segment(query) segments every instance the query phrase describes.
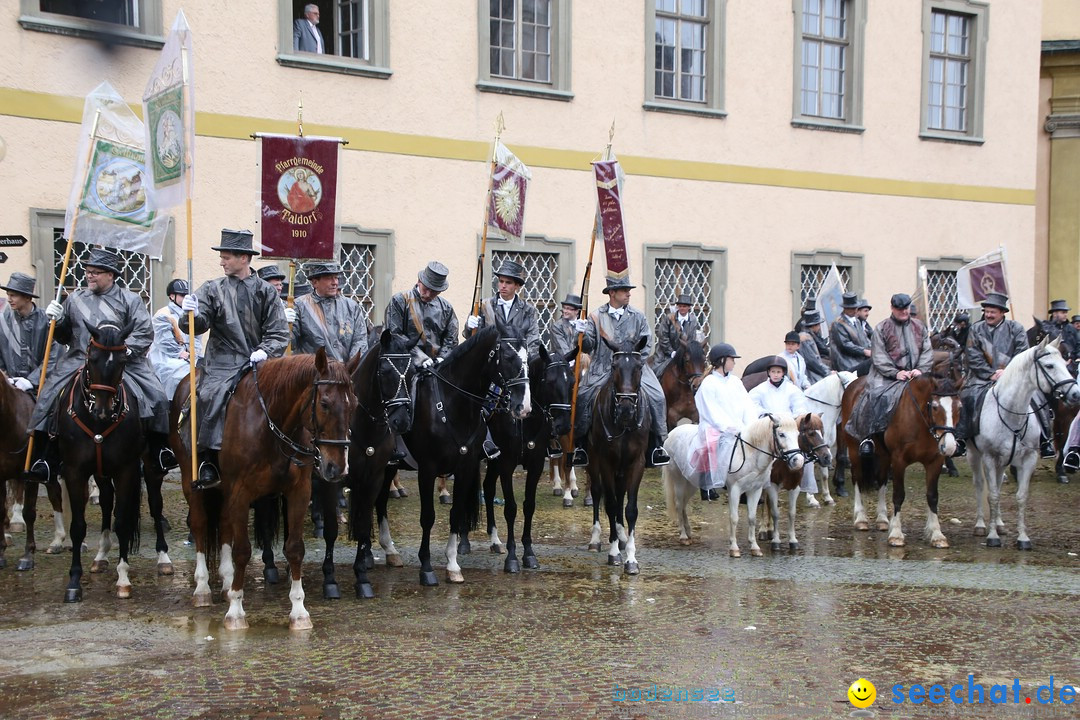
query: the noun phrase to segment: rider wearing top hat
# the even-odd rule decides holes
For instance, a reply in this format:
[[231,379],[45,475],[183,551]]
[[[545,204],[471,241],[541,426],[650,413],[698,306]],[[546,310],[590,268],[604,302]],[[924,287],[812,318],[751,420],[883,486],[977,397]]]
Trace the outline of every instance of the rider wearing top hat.
[[280,270],[277,264],[272,264],[259,268],[256,272],[258,277],[270,283],[280,295],[287,290],[284,281],[286,277],[285,273]]
[[[629,306],[630,292],[634,287],[627,278],[608,278],[607,285],[602,292],[609,296],[609,301],[592,312],[587,320],[573,320],[573,326],[578,333],[584,333],[582,350],[592,356],[587,378],[582,379],[576,401],[575,445],[574,466],[584,466],[588,464],[586,448],[595,397],[612,372],[613,352],[600,338],[604,338],[617,347],[628,341],[637,342],[643,337],[648,339],[640,353],[647,358],[652,349],[652,335],[649,322],[641,311]],[[652,426],[646,458],[648,466],[661,466],[670,461],[662,446],[667,437],[666,404],[664,393],[652,368],[646,363],[641,372],[641,388],[652,416]]]
[[540,335],[537,310],[533,304],[527,302],[518,295],[525,282],[525,268],[520,264],[511,260],[505,260],[495,274],[498,279],[498,291],[496,295],[481,301],[478,315],[470,315],[467,319],[463,337],[470,337],[480,328],[496,323],[496,318],[504,324],[518,329],[524,336],[529,357],[536,357],[539,351]]
[[822,358],[821,349],[818,339],[822,337],[820,333],[821,319],[820,313],[816,310],[804,314],[802,318],[803,331],[798,333],[800,343],[798,351],[805,363],[807,378],[811,384],[820,380],[832,372],[828,364],[827,355]]
[[667,366],[675,356],[678,345],[682,343],[699,342],[700,327],[697,318],[692,315],[693,301],[689,294],[680,294],[676,299],[674,312],[669,312],[662,315],[657,330],[657,344],[656,351],[649,359],[657,376],[662,375]]
[[223,277],[207,281],[194,293],[184,298],[181,307],[184,312],[195,312],[195,333],[211,332],[197,386],[199,469],[192,485],[194,489],[206,489],[220,483],[216,453],[221,449],[227,398],[240,373],[249,365],[253,366],[271,357],[281,357],[288,342],[288,327],[278,294],[271,285],[257,276],[251,269],[251,260],[260,253],[252,248],[253,234],[246,230],[222,230],[220,246],[211,247],[220,253],[220,264],[225,273]]
[[356,301],[341,294],[339,289],[341,269],[335,262],[309,262],[305,267],[305,274],[312,286],[313,292],[295,299],[295,319],[292,324],[292,345],[294,352],[304,354],[315,353],[320,347],[324,348],[328,357],[344,363],[357,354],[363,354],[367,349],[367,320],[362,306]]
[[806,390],[811,384],[807,370],[807,365],[804,357],[800,354],[801,340],[800,332],[790,331],[785,335],[784,344],[784,351],[777,356],[784,359],[786,363],[786,371],[793,384],[800,390]]
[[408,339],[411,345],[416,344],[429,356],[423,363],[424,367],[429,367],[435,362],[441,362],[457,345],[458,322],[452,305],[440,294],[448,288],[448,269],[441,263],[432,260],[418,275],[418,281],[411,290],[394,294],[387,306],[384,316],[384,328]]
[[1070,322],[1069,313],[1071,309],[1065,299],[1059,299],[1051,302],[1048,313],[1050,327],[1050,335],[1051,339],[1061,338],[1061,352],[1067,363],[1073,364],[1080,355],[1080,335]]
[[582,307],[581,296],[568,293],[561,304],[561,317],[554,319],[549,328],[547,338],[548,346],[555,353],[564,358],[573,350],[577,348],[577,335],[571,323],[577,318]]
[[830,329],[831,361],[832,369],[839,371],[852,371],[862,375],[869,372],[871,352],[871,341],[863,329],[858,317],[859,299],[855,293],[844,293],[842,302],[843,314],[832,325]]
[[57,398],[84,364],[91,337],[89,329],[107,323],[123,328],[132,322],[133,328],[125,340],[128,355],[124,375],[126,388],[136,398],[151,454],[164,471],[176,465],[167,443],[169,404],[161,384],[146,357],[153,338],[150,316],[141,297],[117,284],[121,261],[118,255],[104,248],[93,248],[85,261],[86,287],[73,290],[62,304],[54,300],[46,307],[45,314],[56,322],[54,337],[58,343],[67,344],[67,350],[47,378],[31,417],[29,430],[38,433],[34,448],[35,461],[30,471],[30,479],[43,482],[58,470],[54,463],[49,462],[55,449],[48,438],[54,406]]
[[[14,272],[6,285],[0,285],[7,293],[8,303],[0,314],[0,368],[8,377],[9,383],[20,390],[31,392],[36,390],[40,377],[40,367],[43,359],[48,334],[49,318],[33,301],[39,297],[35,293],[36,280],[32,276],[19,272]],[[59,346],[54,343],[50,356],[50,372],[54,367],[60,353]]]

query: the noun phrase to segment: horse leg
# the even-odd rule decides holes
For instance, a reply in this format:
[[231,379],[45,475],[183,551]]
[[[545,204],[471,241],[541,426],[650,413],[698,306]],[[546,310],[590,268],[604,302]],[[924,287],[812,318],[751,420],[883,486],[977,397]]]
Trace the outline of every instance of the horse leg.
[[1028,551],[1032,550],[1033,546],[1027,534],[1025,515],[1028,496],[1030,479],[1037,461],[1033,458],[1028,462],[1023,462],[1018,469],[1017,476],[1018,481],[1017,494],[1017,535],[1016,546],[1018,550]]
[[622,557],[620,551],[621,540],[620,535],[623,531],[620,522],[621,499],[615,490],[613,482],[605,487],[604,496],[604,504],[609,523],[609,547],[607,561],[608,566],[617,566],[622,564]]
[[[234,483],[231,489],[231,496],[227,498],[222,513],[222,524],[223,528],[219,567],[219,575],[222,580],[222,591],[230,603],[223,623],[226,630],[239,630],[247,628],[246,614],[243,608],[243,586],[247,560],[250,556],[250,543],[247,526],[248,509],[251,501],[241,490],[238,483]],[[300,524],[292,524],[293,529],[302,527],[302,512],[299,518]],[[293,531],[294,538],[302,533]],[[247,557],[240,558],[245,554],[245,544]],[[306,509],[307,503],[302,506]]]
[[[438,581],[432,567],[430,557],[430,537],[435,518],[433,495],[435,484],[434,472],[418,467],[418,481],[421,506],[420,521],[422,532],[422,538],[418,553],[418,557],[420,564],[420,584],[424,586],[438,586]],[[456,541],[454,549],[456,554]]]
[[6,501],[10,492],[11,507],[10,510],[10,520],[7,526],[6,530],[12,532],[24,532],[26,528],[23,513],[26,483],[18,480],[13,480],[7,484],[3,500]]
[[99,478],[99,505],[102,515],[101,530],[99,541],[98,551],[89,569],[92,574],[105,572],[109,565],[108,555],[112,548],[112,526],[115,503],[115,487],[113,478]]
[[334,564],[334,550],[339,533],[339,525],[337,509],[338,499],[338,483],[320,482],[321,491],[315,501],[321,503],[325,523],[323,536],[325,547],[324,559],[322,564],[323,580],[323,598],[329,600],[340,599],[340,590],[336,580]]
[[[349,522],[353,537],[357,542],[356,552],[353,564],[356,597],[364,599],[374,598],[374,590],[367,575],[368,567],[366,559],[371,550],[372,518],[374,502],[384,485],[385,475],[369,467],[361,468],[351,464],[346,480],[350,489]],[[386,494],[389,496],[389,486]],[[391,480],[387,485],[392,485]]]
[[124,465],[120,471],[115,474],[113,479],[115,499],[115,520],[116,532],[119,549],[119,558],[117,566],[117,597],[121,599],[130,598],[132,590],[129,574],[129,566],[128,559],[131,552],[137,548],[139,535],[139,517],[142,482],[138,463]]
[[930,466],[923,465],[926,470],[926,495],[928,511],[927,522],[924,532],[924,539],[935,548],[948,548],[949,544],[941,530],[938,513],[938,485],[942,467],[940,463],[934,463]]
[[768,532],[767,538],[770,540],[771,550],[775,552],[780,550],[781,545],[780,540],[779,519],[778,490],[776,485],[770,481],[766,486],[766,496],[764,520],[767,526]]
[[439,503],[445,505],[452,505],[452,496],[447,487],[447,476],[438,476],[438,485]]
[[464,582],[464,578],[457,560],[459,539],[468,528],[465,506],[473,499],[471,493],[478,493],[479,475],[479,462],[477,461],[474,467],[466,468],[464,472],[455,473],[455,492],[459,502],[452,504],[450,515],[450,531],[446,548],[446,556],[447,560],[446,569],[448,582],[456,584]]
[[504,550],[508,556],[504,562],[504,571],[508,573],[520,573],[520,565],[516,553],[515,531],[517,508],[513,484],[513,467],[509,467],[509,462],[501,468],[501,482],[504,499],[504,515],[507,531],[507,539]]
[[742,493],[741,487],[739,481],[733,482],[729,479],[728,489],[729,495],[729,556],[735,558],[741,557],[741,553],[737,541],[737,528],[739,517],[739,500]]
[[995,466],[992,460],[987,455],[983,460],[983,471],[988,499],[989,525],[987,529],[986,547],[1001,547],[1001,540],[999,534],[999,527],[1001,523],[1000,504],[1000,495],[1003,478],[1003,471]]
[[[496,491],[496,481],[502,474],[501,463],[503,459],[501,455],[497,460],[488,461],[485,474],[483,486],[487,526],[490,544],[490,552],[494,554],[504,554],[506,550],[499,538],[497,528],[494,510],[494,499]],[[466,551],[460,554],[468,554]]]
[[[174,566],[168,554],[168,545],[165,535],[167,523],[163,510],[163,501],[162,488],[165,475],[156,468],[156,463],[144,464],[144,470],[148,507],[154,523],[156,538],[155,549],[157,553],[157,574],[170,577],[174,572]],[[150,468],[148,472],[145,468]]]
[[59,481],[51,481],[45,485],[47,494],[51,505],[54,524],[54,535],[53,539],[45,550],[46,554],[60,554],[64,549],[64,542],[68,539],[65,527],[63,513],[63,488]]
[[385,474],[386,479],[377,496],[375,505],[379,534],[379,543],[385,554],[385,562],[387,567],[403,567],[403,560],[392,539],[387,510],[388,486],[390,477],[394,474],[392,470],[387,470]]
[[64,603],[82,602],[83,594],[81,585],[82,575],[81,553],[87,530],[85,515],[88,488],[85,478],[76,478],[74,470],[64,470],[64,481],[68,490],[68,495],[71,511],[71,523],[69,533],[72,540],[72,558],[69,573],[69,581],[65,592]]
[[552,482],[552,495],[558,497],[563,495],[564,484],[561,475],[562,457],[558,458],[552,458],[548,459],[549,475]]
[[318,538],[322,538],[325,531],[325,514],[321,503],[319,500],[322,494],[322,488],[325,483],[315,474],[313,473],[311,482],[312,486],[311,495],[314,499],[311,503],[310,508],[310,512],[313,529],[313,537]]
[[[291,602],[289,630],[308,630],[313,627],[310,615],[304,605],[305,595],[302,584],[302,563],[305,552],[303,533],[299,531],[287,534],[284,548],[290,571],[291,583],[289,598]],[[289,527],[300,528],[303,522],[304,510],[311,498],[311,483],[300,468],[290,467],[290,487],[286,493]],[[337,487],[333,484],[323,481],[321,494],[324,500],[326,531],[328,536],[332,526],[336,534],[337,519],[336,514]],[[237,562],[240,596],[242,600],[243,573],[250,553],[250,541],[244,547],[238,542]],[[328,547],[328,556],[332,556]]]
[[636,557],[635,527],[638,516],[638,492],[640,480],[640,473],[630,469],[630,474],[637,477],[636,482],[632,477],[629,483],[625,512],[627,533],[628,537],[626,544],[626,559],[624,563],[624,573],[628,575],[638,575],[639,567]]
[[986,483],[981,455],[974,446],[973,443],[969,443],[968,458],[972,473],[972,477],[976,506],[975,511],[976,517],[972,535],[978,537],[986,536],[985,509],[983,499]]
[[527,470],[524,501],[522,506],[523,516],[522,547],[523,545],[522,565],[527,569],[538,569],[539,565],[532,545],[532,525],[536,504],[536,495],[538,486],[543,470],[543,457],[538,460],[533,460]]
[[100,504],[100,489],[94,477],[90,477],[88,481],[89,496],[88,498],[89,504],[96,506]]
[[788,542],[789,550],[795,551],[799,549],[799,543],[796,536],[795,525],[797,506],[797,502],[800,492],[799,488],[797,487],[789,491],[788,522],[789,529],[788,538]]
[[[821,469],[821,475],[822,479],[819,485],[819,490],[821,494],[821,502],[827,505],[835,505],[836,501],[832,496],[829,488],[830,468],[823,467],[815,463],[815,467]],[[833,457],[838,457],[834,451]]]
[[37,513],[38,489],[36,484],[30,483],[24,494],[23,518],[25,523],[26,536],[23,556],[16,562],[16,571],[25,571],[32,570],[35,566],[35,555],[36,551],[35,528]]
[[853,482],[852,484],[854,495],[853,511],[854,519],[854,528],[859,531],[869,531],[869,526],[861,491],[858,483]]
[[[893,547],[901,547],[905,545],[905,537],[902,530],[902,521],[901,516],[902,506],[906,496],[905,479],[906,468],[900,460],[893,462],[892,472],[893,494],[893,512],[888,527],[889,532],[888,539],[888,544]],[[884,504],[884,493],[885,487],[882,487],[879,502],[879,513]]]
[[600,541],[601,528],[599,518],[599,503],[593,502],[593,522],[588,549],[598,553],[601,549],[601,539]]
[[[756,530],[757,520],[756,514],[763,488],[758,487],[747,492],[748,539],[749,537],[751,556],[760,558],[763,554],[757,542]],[[766,478],[766,482],[771,485],[771,481]]]
[[882,483],[878,489],[878,493],[876,519],[877,530],[882,532],[889,531],[891,528],[888,512],[887,495],[886,495],[888,487],[886,483]]

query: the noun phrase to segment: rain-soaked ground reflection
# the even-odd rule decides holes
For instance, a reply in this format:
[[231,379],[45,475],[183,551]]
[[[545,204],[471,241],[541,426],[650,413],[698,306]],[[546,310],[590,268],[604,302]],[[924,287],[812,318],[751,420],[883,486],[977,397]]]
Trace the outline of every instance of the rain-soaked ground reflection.
[[[322,542],[308,538],[303,578],[314,629],[288,631],[288,583],[266,586],[257,562],[248,568],[245,604],[251,629],[229,633],[221,627],[227,603],[197,610],[191,607],[193,549],[183,546],[185,506],[177,485],[166,485],[174,577],[155,576],[152,532],[144,516],[142,550],[132,564],[133,598],[115,599],[115,548],[109,573],[84,576],[84,603],[62,604],[69,557],[38,555],[36,571],[17,574],[9,547],[7,568],[0,572],[0,717],[316,718],[389,717],[566,717],[722,716],[756,718],[852,716],[847,687],[860,676],[877,685],[877,700],[869,710],[879,717],[1078,717],[1075,706],[1047,705],[895,704],[893,685],[975,683],[989,686],[1019,681],[1026,697],[1047,683],[1080,685],[1076,619],[1080,614],[1080,534],[1075,517],[1080,483],[1059,486],[1044,466],[1032,486],[1027,522],[1036,551],[1024,554],[1010,547],[1014,534],[1004,535],[1005,548],[990,549],[972,535],[974,512],[970,476],[942,481],[941,521],[951,548],[935,551],[921,538],[926,513],[920,474],[909,472],[904,518],[907,547],[889,548],[883,532],[852,530],[850,497],[834,508],[800,509],[797,530],[802,548],[748,557],[744,517],[738,530],[744,558],[728,558],[727,503],[694,503],[691,514],[695,542],[684,548],[666,514],[658,475],[650,472],[643,487],[638,530],[639,577],[627,577],[586,548],[593,514],[580,503],[569,510],[542,484],[534,532],[541,569],[507,576],[482,529],[472,535],[473,553],[461,558],[466,584],[445,583],[446,508],[440,508],[432,550],[441,585],[425,589],[418,584],[416,478],[404,475],[410,498],[390,501],[394,536],[407,567],[387,569],[376,549],[375,600],[355,600],[351,566],[355,545],[340,543],[335,559],[343,600],[321,599]],[[1008,484],[1003,504],[1007,529],[1015,528],[1015,484]],[[649,700],[668,693],[717,698],[717,702]],[[52,530],[39,522],[38,547],[46,545]],[[507,540],[501,507],[496,507],[500,539]]]

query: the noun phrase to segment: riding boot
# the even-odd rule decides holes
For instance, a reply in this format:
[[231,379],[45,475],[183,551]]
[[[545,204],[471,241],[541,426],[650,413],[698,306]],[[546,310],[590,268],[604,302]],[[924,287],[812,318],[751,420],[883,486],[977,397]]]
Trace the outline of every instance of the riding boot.
[[960,456],[960,444],[963,441],[957,440],[957,452],[951,457],[946,458],[945,463],[945,467],[948,477],[958,477],[959,475],[958,471],[953,461],[953,457]]
[[167,472],[172,469],[178,467],[179,464],[173,452],[168,444],[168,435],[158,432],[148,432],[147,439],[151,459],[157,463],[159,469],[163,472]]
[[221,480],[218,465],[218,455],[217,451],[209,450],[203,450],[198,453],[199,464],[197,477],[192,481],[192,489],[197,490],[204,490],[216,487],[220,484]]
[[650,433],[649,438],[649,446],[646,455],[646,467],[657,467],[666,465],[670,462],[670,458],[663,449],[663,442],[658,435],[654,433]]
[[1070,446],[1067,450],[1063,460],[1063,468],[1066,473],[1073,474],[1080,470],[1080,447],[1074,446]]
[[21,476],[26,483],[47,483],[51,478],[55,478],[59,469],[59,459],[55,440],[49,437],[48,433],[44,431],[34,431],[33,436],[34,445],[32,455],[31,468]]
[[1057,453],[1052,439],[1045,434],[1040,436],[1040,457],[1043,459],[1051,459],[1056,457]]

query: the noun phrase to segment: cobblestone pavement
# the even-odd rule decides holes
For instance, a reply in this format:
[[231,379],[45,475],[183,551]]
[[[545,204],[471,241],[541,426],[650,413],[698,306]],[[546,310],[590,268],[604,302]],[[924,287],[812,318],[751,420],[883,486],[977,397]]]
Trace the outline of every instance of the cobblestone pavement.
[[[889,549],[883,532],[852,530],[850,497],[834,508],[800,511],[797,529],[803,549],[749,557],[727,558],[726,503],[693,503],[695,543],[683,548],[665,514],[658,472],[650,471],[644,484],[638,538],[641,575],[629,578],[586,549],[592,509],[565,509],[542,483],[535,528],[541,569],[508,576],[481,533],[472,535],[474,552],[461,560],[467,583],[451,586],[442,579],[447,511],[440,507],[433,552],[442,585],[420,588],[416,562],[418,503],[414,475],[404,474],[411,497],[390,502],[395,538],[407,564],[403,570],[378,565],[371,575],[377,599],[353,599],[350,547],[335,555],[344,599],[332,602],[321,599],[321,541],[309,540],[304,583],[315,629],[289,633],[287,584],[265,587],[257,563],[248,569],[246,601],[250,630],[226,633],[221,626],[227,604],[197,610],[191,607],[193,549],[183,546],[185,507],[176,483],[166,485],[174,577],[155,576],[152,532],[144,516],[142,551],[132,564],[133,598],[115,599],[115,554],[109,574],[84,576],[85,602],[63,605],[68,557],[38,554],[36,571],[17,574],[11,548],[0,581],[0,716],[7,718],[358,718],[362,717],[599,718],[654,717],[824,718],[853,716],[845,691],[860,676],[877,686],[878,699],[870,709],[878,717],[1080,718],[1079,706],[1039,705],[1034,695],[1039,685],[1080,685],[1080,654],[1075,632],[1080,608],[1080,529],[1075,518],[1080,482],[1059,486],[1044,465],[1032,485],[1028,519],[1035,552],[1023,553],[1011,548],[988,549],[972,533],[974,510],[969,473],[961,461],[962,478],[942,480],[941,518],[950,549],[932,550],[921,538],[926,509],[920,474],[909,472],[905,522],[908,547]],[[985,686],[1021,682],[1020,705],[895,704],[893,685],[969,683]],[[650,693],[653,688],[711,689],[734,702],[656,702],[614,699]],[[1014,483],[1003,503],[1007,526],[1014,528]],[[38,546],[44,548],[51,533],[39,523]]]

